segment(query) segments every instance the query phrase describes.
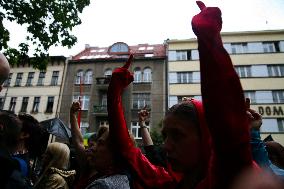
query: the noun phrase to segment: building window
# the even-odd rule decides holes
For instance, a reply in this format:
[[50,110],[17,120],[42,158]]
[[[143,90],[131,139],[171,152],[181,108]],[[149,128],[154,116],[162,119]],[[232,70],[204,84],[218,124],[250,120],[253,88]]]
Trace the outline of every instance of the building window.
[[107,94],[103,94],[102,97],[101,101],[101,105],[107,107]]
[[141,68],[135,68],[134,71],[134,83],[138,83],[142,82],[142,73],[140,69]]
[[284,119],[282,118],[278,118],[277,120],[279,131],[280,132],[284,132]]
[[176,72],[172,72],[170,73],[169,74],[169,84],[173,84],[177,83],[177,73]]
[[8,79],[4,82],[3,86],[6,87],[10,86],[11,80],[13,73],[10,73]]
[[93,80],[93,72],[91,70],[87,70],[85,74],[84,80],[84,84],[92,84]]
[[26,86],[31,86],[32,85],[32,81],[34,77],[34,72],[29,72],[28,74],[27,83],[26,81]]
[[267,132],[271,133],[282,132],[284,131],[283,127],[284,125],[284,119],[282,118],[272,119],[274,118],[263,118],[262,120],[262,124],[261,129],[260,127],[261,132]]
[[1,97],[0,100],[0,110],[3,110],[4,106],[4,101],[5,103],[4,98]]
[[273,103],[272,91],[256,91],[256,103]]
[[80,122],[80,130],[82,134],[83,135],[87,133],[88,132],[89,124],[88,122]]
[[21,107],[21,111],[19,112],[27,112],[27,108],[29,99],[29,97],[23,97],[22,106]]
[[59,71],[53,71],[51,81],[51,85],[54,86],[58,85],[59,73]]
[[194,72],[192,73],[193,83],[200,83],[201,78],[199,77],[201,76],[200,73],[201,72]]
[[110,69],[106,69],[104,73],[105,78],[106,77],[110,77],[112,74],[112,70]]
[[81,70],[79,70],[76,75],[75,82],[75,84],[82,84],[83,82],[83,71]]
[[21,84],[23,73],[17,73],[15,84],[15,86],[20,86]]
[[40,72],[39,75],[38,81],[37,85],[39,86],[43,86],[44,84],[44,80],[46,72]]
[[252,65],[251,68],[251,76],[254,77],[268,77],[268,73],[267,66],[265,65]]
[[187,52],[191,52],[189,51],[176,51],[176,60],[189,60],[189,57],[191,56],[187,56],[191,54]]
[[265,53],[280,52],[279,43],[280,42],[263,42],[263,50]]
[[[131,132],[135,139],[142,139],[141,130],[139,124],[139,122],[131,122]],[[146,124],[148,130],[150,130],[149,122],[144,123]]]
[[192,51],[191,49],[191,60],[198,60],[199,58],[199,53],[197,49],[193,49]]
[[149,68],[145,68],[143,72],[143,82],[151,82],[152,80],[152,70]]
[[178,97],[176,96],[169,96],[168,103],[168,108],[169,108],[178,103]]
[[249,98],[251,103],[254,104],[256,103],[256,100],[255,91],[244,91],[244,96],[247,98]]
[[34,97],[33,107],[32,108],[32,112],[35,113],[39,112],[40,98],[41,97]]
[[232,50],[232,54],[234,54],[247,53],[248,51],[248,47],[247,43],[232,43],[231,46]]
[[178,72],[177,75],[177,82],[180,83],[192,83],[193,81],[193,76],[192,72]]
[[284,91],[282,90],[283,91],[278,90],[280,91],[272,91],[273,101],[275,103],[284,103]]
[[235,69],[237,73],[239,76],[239,77],[243,78],[244,77],[250,77],[252,76],[251,71],[251,66],[235,66]]
[[53,112],[54,98],[55,97],[48,97],[47,105],[46,112],[47,113],[52,113]]
[[80,101],[81,103],[81,110],[88,110],[89,108],[89,98],[90,100],[89,96],[82,96],[81,99],[79,95],[75,95],[77,96],[73,96],[73,101]]
[[149,108],[151,107],[150,97],[150,94],[148,93],[134,93],[133,96],[133,106],[132,104],[133,109],[141,109],[145,107],[146,105],[148,109]]
[[273,77],[283,77],[284,75],[284,65],[267,65],[268,71],[268,76]]
[[262,121],[262,125],[260,129],[261,132],[279,132],[278,126],[277,119],[271,119],[263,118]]
[[16,103],[17,97],[12,97],[10,103],[9,107],[9,111],[10,111],[14,112],[15,110]]
[[129,48],[127,44],[119,42],[120,43],[116,43],[112,45],[109,49],[109,52],[112,53],[127,53],[129,52]]
[[168,55],[168,59],[169,61],[184,60],[191,60],[191,50],[179,50],[175,51],[169,51]]

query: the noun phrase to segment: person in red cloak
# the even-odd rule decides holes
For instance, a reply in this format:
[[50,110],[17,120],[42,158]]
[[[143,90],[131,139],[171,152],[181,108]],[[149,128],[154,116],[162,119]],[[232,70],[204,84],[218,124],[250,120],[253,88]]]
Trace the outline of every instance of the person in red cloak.
[[222,26],[221,12],[219,8],[215,7],[207,7],[200,1],[196,1],[201,11],[201,12],[192,18],[192,28],[198,39],[198,47],[200,60],[201,82],[202,102],[193,99],[174,106],[170,108],[165,117],[162,132],[165,139],[165,148],[171,168],[175,171],[184,173],[183,179],[177,179],[171,170],[152,165],[143,155],[139,149],[134,147],[129,137],[122,107],[121,96],[123,91],[133,80],[133,76],[128,69],[133,58],[132,54],[124,66],[115,70],[112,75],[111,81],[108,90],[108,111],[110,127],[110,135],[117,150],[121,153],[122,157],[128,161],[134,174],[134,182],[142,183],[144,188],[175,188],[206,189],[204,188],[217,189],[230,188],[234,180],[245,170],[249,168],[258,169],[257,165],[253,161],[250,148],[249,121],[246,112],[245,100],[239,78],[235,71],[230,58],[223,46],[220,33]]

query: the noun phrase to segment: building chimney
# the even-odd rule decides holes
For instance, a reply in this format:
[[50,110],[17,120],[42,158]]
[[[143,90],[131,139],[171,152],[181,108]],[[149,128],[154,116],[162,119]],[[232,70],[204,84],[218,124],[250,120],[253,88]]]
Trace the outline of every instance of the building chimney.
[[85,49],[91,48],[90,47],[90,45],[89,44],[85,44]]

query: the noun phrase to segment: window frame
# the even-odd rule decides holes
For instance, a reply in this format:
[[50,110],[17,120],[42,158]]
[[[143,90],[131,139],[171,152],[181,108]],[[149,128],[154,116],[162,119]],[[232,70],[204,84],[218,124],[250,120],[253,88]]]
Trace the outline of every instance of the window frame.
[[27,111],[28,104],[29,100],[29,97],[23,97],[22,102],[22,103],[21,107],[20,112],[26,113]]
[[60,72],[58,71],[53,71],[50,85],[53,86],[57,86],[58,85],[59,77]]

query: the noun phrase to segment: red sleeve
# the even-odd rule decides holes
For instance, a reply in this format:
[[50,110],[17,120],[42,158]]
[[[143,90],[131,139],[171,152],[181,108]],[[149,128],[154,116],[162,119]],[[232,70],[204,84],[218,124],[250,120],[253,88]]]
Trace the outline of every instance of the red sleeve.
[[[118,68],[113,74],[111,80],[108,90],[108,112],[110,132],[110,136],[113,143],[118,153],[122,154],[123,158],[125,158],[130,165],[132,170],[133,170],[140,181],[148,188],[175,188],[176,182],[171,174],[163,168],[158,166],[152,165],[139,149],[135,147],[130,138],[124,116],[123,108],[122,103],[122,97],[121,97],[123,90],[127,84],[120,84],[132,76],[127,70],[122,68]],[[133,80],[129,79],[129,83]]]
[[250,140],[248,120],[247,121],[245,101],[240,81],[235,71],[230,58],[223,46],[220,34],[221,26],[222,28],[221,11],[215,7],[209,7],[202,10],[200,14],[196,15],[192,20],[192,26],[194,31],[198,38],[198,47],[200,59],[201,81],[201,88],[206,120],[212,137],[213,152],[213,162],[211,165],[211,174],[214,184],[217,188],[227,186],[238,173],[248,166],[252,165],[252,157],[250,149]]

